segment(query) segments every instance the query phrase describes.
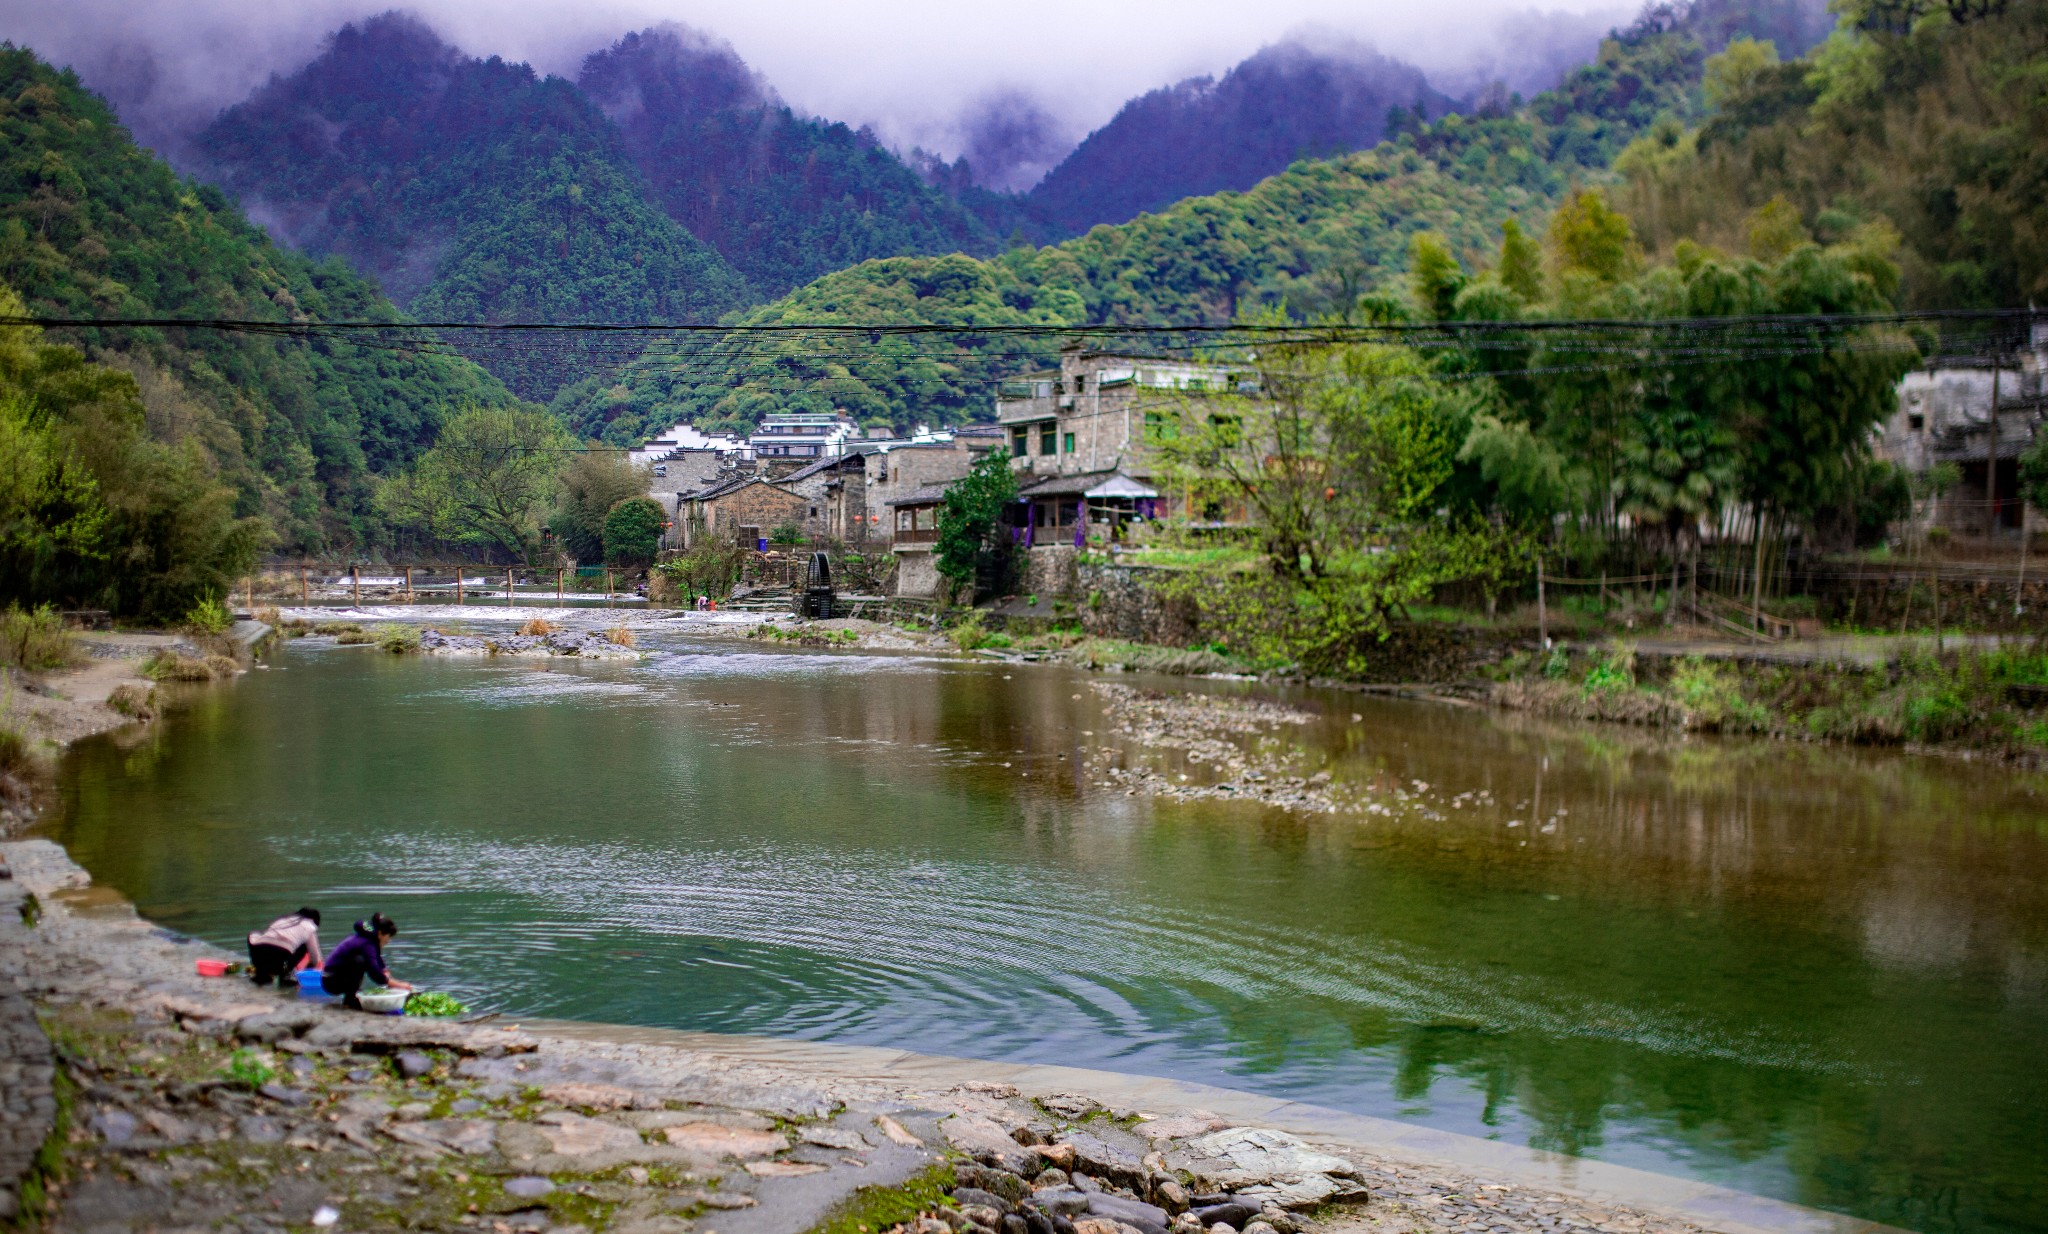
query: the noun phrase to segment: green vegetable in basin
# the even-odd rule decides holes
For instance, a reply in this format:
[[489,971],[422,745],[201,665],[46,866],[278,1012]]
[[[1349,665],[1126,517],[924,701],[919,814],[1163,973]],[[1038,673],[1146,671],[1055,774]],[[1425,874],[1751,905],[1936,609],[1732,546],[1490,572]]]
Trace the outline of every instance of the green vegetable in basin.
[[452,996],[437,992],[416,992],[406,1001],[405,1014],[409,1016],[440,1017],[452,1017],[465,1014],[468,1008]]

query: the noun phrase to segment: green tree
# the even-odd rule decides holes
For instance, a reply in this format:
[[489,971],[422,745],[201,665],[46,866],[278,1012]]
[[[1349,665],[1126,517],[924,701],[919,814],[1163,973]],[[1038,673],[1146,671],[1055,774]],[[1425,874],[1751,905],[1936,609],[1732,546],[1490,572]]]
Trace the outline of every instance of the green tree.
[[651,479],[648,467],[634,463],[627,452],[617,449],[589,448],[570,457],[560,474],[558,504],[550,522],[564,550],[578,562],[594,562],[605,558],[605,520],[614,507],[628,498],[647,494]]
[[668,524],[667,516],[660,503],[647,496],[635,496],[619,501],[606,516],[603,526],[603,540],[605,559],[608,564],[629,567],[645,567],[653,562]]
[[[33,604],[105,608],[119,614],[157,621],[175,621],[203,601],[216,600],[251,566],[268,533],[261,518],[236,516],[236,492],[219,482],[214,467],[195,441],[171,447],[150,439],[136,381],[129,373],[87,362],[75,348],[48,344],[33,326],[0,326],[0,594]],[[23,314],[22,302],[10,291],[0,287],[0,316]]]
[[1608,205],[1603,195],[1589,188],[1572,195],[1552,216],[1549,232],[1550,260],[1559,277],[1587,276],[1601,284],[1614,284],[1628,277],[1637,267],[1639,254],[1628,219]]
[[934,555],[938,572],[956,588],[982,584],[1000,577],[1012,550],[1002,518],[1005,509],[1017,498],[1017,484],[1008,459],[1001,451],[988,451],[975,460],[966,476],[948,486],[938,512],[938,534]]
[[1409,260],[1410,293],[1418,310],[1426,320],[1445,320],[1452,317],[1459,293],[1467,283],[1465,273],[1442,233],[1426,231],[1416,233],[1410,241]]
[[1524,230],[1515,218],[1510,217],[1504,221],[1497,274],[1500,282],[1526,304],[1534,304],[1543,300],[1542,252],[1539,243]]
[[387,514],[397,523],[437,539],[497,547],[531,566],[541,554],[541,524],[555,498],[563,458],[577,446],[551,415],[537,409],[469,407],[447,420],[438,441],[405,473],[383,484],[379,497]]

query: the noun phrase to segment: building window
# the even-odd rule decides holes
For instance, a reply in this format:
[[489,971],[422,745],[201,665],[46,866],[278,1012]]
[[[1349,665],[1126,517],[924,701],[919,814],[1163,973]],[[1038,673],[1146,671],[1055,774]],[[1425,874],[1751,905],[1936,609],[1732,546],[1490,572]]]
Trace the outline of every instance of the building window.
[[1068,432],[1063,435],[1062,449],[1064,453],[1071,455],[1075,452],[1075,434],[1072,432]]
[[1079,394],[1085,392],[1085,376],[1077,375],[1073,380],[1073,392]]
[[1056,426],[1052,422],[1041,425],[1040,432],[1039,453],[1043,456],[1055,455],[1057,451],[1057,443]]
[[1022,457],[1028,454],[1028,428],[1024,426],[1013,426],[1010,430],[1011,457]]

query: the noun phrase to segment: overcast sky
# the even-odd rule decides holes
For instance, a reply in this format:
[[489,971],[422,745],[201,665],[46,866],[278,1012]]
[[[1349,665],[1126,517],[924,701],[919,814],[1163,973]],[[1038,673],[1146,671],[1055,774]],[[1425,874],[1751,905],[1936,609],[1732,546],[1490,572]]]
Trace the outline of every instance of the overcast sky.
[[1537,9],[1525,0],[1436,0],[1428,5],[1310,0],[775,0],[423,0],[402,4],[349,0],[0,0],[0,35],[92,76],[113,61],[157,76],[152,102],[171,111],[209,113],[242,97],[272,71],[288,71],[316,54],[322,36],[349,19],[396,7],[416,12],[466,52],[529,61],[543,71],[573,76],[582,56],[630,30],[673,19],[727,40],[797,108],[829,118],[873,125],[892,144],[958,152],[959,118],[988,96],[1019,90],[1034,97],[1077,137],[1108,119],[1125,99],[1153,87],[1201,73],[1219,73],[1269,42],[1317,28],[1359,38],[1434,72],[1505,63],[1527,53],[1536,33],[1590,42],[1633,7],[1606,0],[1559,0]]

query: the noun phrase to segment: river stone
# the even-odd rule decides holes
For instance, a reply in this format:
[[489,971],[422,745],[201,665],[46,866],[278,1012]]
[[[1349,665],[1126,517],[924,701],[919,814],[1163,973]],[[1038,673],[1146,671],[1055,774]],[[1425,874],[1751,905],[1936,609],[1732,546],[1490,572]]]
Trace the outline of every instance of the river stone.
[[632,1090],[609,1084],[582,1082],[566,1082],[544,1086],[541,1092],[542,1100],[556,1104],[600,1111],[615,1111],[639,1108],[654,1104]]
[[1205,1228],[1218,1223],[1228,1224],[1234,1228],[1239,1228],[1259,1215],[1262,1207],[1259,1203],[1243,1200],[1230,1200],[1222,1203],[1196,1208],[1192,1212]]
[[1296,1137],[1275,1130],[1258,1128],[1230,1128],[1186,1142],[1168,1158],[1174,1167],[1185,1170],[1212,1186],[1238,1192],[1250,1187],[1303,1179],[1311,1175],[1353,1176],[1357,1170],[1348,1160],[1314,1149]]
[[1074,1217],[1085,1213],[1089,1210],[1091,1195],[1074,1187],[1051,1187],[1037,1190],[1026,1202],[1028,1206],[1054,1216]]
[[265,1144],[281,1143],[284,1138],[284,1132],[279,1124],[268,1116],[243,1116],[235,1121],[239,1137],[252,1143]]
[[409,1080],[417,1079],[431,1074],[435,1066],[433,1059],[421,1052],[412,1050],[402,1050],[396,1056],[394,1062],[399,1075],[404,1079]]
[[752,1176],[769,1178],[794,1177],[824,1172],[830,1167],[818,1163],[793,1161],[757,1160],[745,1162],[743,1169]]
[[1304,1211],[1324,1204],[1361,1202],[1369,1198],[1370,1191],[1357,1180],[1332,1176],[1328,1174],[1308,1174],[1300,1177],[1245,1187],[1239,1192],[1243,1197],[1290,1211]]
[[566,1156],[585,1156],[602,1151],[642,1147],[643,1142],[638,1134],[629,1128],[565,1112],[543,1114],[535,1123],[540,1134],[547,1139],[553,1152]]
[[97,1113],[92,1119],[90,1125],[93,1131],[109,1144],[120,1145],[132,1140],[138,1128],[138,1120],[126,1111],[117,1109],[109,1109]]
[[257,1091],[264,1097],[283,1105],[294,1108],[310,1104],[314,1098],[302,1090],[275,1083],[265,1083]]
[[[1003,1209],[1006,1213],[1029,1194],[1030,1188],[1020,1176],[1008,1172],[975,1165],[960,1165],[955,1172],[956,1182],[960,1187],[976,1188],[1000,1197],[1008,1203]],[[1054,1181],[1063,1183],[1067,1180],[1063,1176]]]
[[995,1193],[973,1186],[958,1186],[953,1193],[954,1199],[962,1206],[981,1206],[996,1210],[999,1215],[1006,1214],[1015,1208],[1014,1203]]
[[1021,1168],[1029,1156],[1043,1150],[1030,1149],[1018,1144],[1003,1127],[991,1119],[977,1115],[957,1114],[948,1117],[940,1124],[942,1132],[953,1147],[977,1159],[992,1160],[1006,1168]]
[[1141,1234],[1138,1229],[1126,1223],[1106,1218],[1089,1217],[1075,1220],[1073,1223],[1075,1234]]
[[704,1156],[742,1159],[768,1157],[789,1146],[786,1137],[778,1132],[747,1130],[704,1121],[665,1128],[664,1135],[670,1144]]
[[508,1195],[523,1199],[538,1199],[551,1193],[554,1189],[554,1185],[548,1178],[537,1176],[520,1176],[507,1179],[502,1186]]
[[1154,1141],[1184,1139],[1227,1129],[1230,1125],[1227,1120],[1209,1111],[1197,1110],[1144,1121],[1134,1130]]
[[1088,1197],[1088,1214],[1092,1217],[1107,1218],[1138,1229],[1147,1234],[1165,1234],[1170,1218],[1164,1209],[1141,1201],[1107,1194],[1093,1194]]
[[1039,1099],[1038,1104],[1050,1113],[1071,1122],[1077,1122],[1104,1108],[1100,1103],[1084,1096],[1073,1094],[1053,1094]]
[[846,1129],[827,1126],[810,1126],[803,1129],[800,1134],[801,1140],[806,1143],[823,1147],[849,1151],[859,1151],[870,1147],[868,1141],[856,1132]]
[[1123,1186],[1139,1190],[1148,1184],[1150,1171],[1136,1152],[1089,1132],[1074,1131],[1064,1141],[1074,1149],[1075,1161],[1071,1167],[1099,1179],[1105,1179]]
[[455,1151],[466,1155],[477,1156],[488,1154],[495,1145],[497,1124],[485,1119],[448,1118],[424,1121],[416,1125],[416,1130]]

